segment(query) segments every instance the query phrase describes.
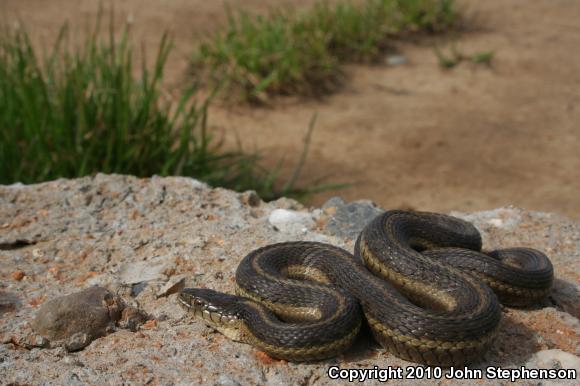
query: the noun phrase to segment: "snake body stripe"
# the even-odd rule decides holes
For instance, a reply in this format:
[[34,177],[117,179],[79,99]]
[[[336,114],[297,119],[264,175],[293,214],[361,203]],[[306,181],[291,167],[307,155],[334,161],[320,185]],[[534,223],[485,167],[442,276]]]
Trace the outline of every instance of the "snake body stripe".
[[538,301],[548,293],[552,283],[553,269],[547,257],[539,251],[527,248],[514,248],[486,253],[481,252],[481,236],[475,227],[469,223],[449,216],[424,212],[388,211],[372,220],[359,235],[355,247],[355,256],[338,247],[314,242],[291,242],[269,245],[251,252],[241,262],[236,273],[239,297],[204,289],[184,289],[178,298],[183,305],[230,338],[254,345],[273,356],[295,361],[314,360],[334,356],[349,347],[356,337],[361,325],[361,309],[376,339],[388,350],[401,358],[428,365],[457,366],[477,360],[494,341],[502,314],[497,298],[488,285],[497,291],[500,300],[513,305],[526,305]]

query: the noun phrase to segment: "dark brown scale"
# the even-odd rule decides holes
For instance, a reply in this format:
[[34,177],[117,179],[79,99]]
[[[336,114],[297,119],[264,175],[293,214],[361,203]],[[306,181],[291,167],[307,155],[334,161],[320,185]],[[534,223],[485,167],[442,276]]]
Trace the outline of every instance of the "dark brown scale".
[[542,300],[547,294],[552,286],[553,276],[553,267],[549,259],[542,252],[529,248],[511,248],[486,252],[482,252],[453,248],[442,248],[422,252],[424,255],[435,260],[439,260],[464,271],[473,274],[487,282],[492,288],[502,303],[514,306],[529,306]]
[[[546,295],[551,285],[554,270],[546,256],[532,249],[510,249],[481,254],[481,236],[473,224],[448,216],[422,212],[388,211],[372,220],[357,239],[354,256],[340,248],[325,244],[310,242],[293,242],[270,245],[251,252],[240,264],[236,273],[236,280],[242,294],[252,299],[229,296],[235,304],[221,308],[241,319],[255,338],[253,344],[275,356],[293,360],[319,359],[335,355],[349,346],[360,325],[359,303],[368,319],[373,335],[388,350],[401,358],[420,363],[443,366],[462,365],[478,359],[492,344],[502,314],[496,296],[484,282],[496,282],[510,294],[500,293],[499,297],[513,304],[525,301],[512,299],[514,291],[535,301]],[[253,301],[276,305],[273,312]],[[291,267],[300,267],[299,273],[289,274]]]
[[[265,302],[280,304],[286,306],[317,309],[320,313],[319,321],[307,321],[303,323],[285,323],[283,318],[271,319],[266,324],[253,309],[248,308],[244,316],[251,331],[260,339],[274,345],[281,345],[289,347],[301,347],[323,345],[337,340],[360,325],[361,315],[358,302],[352,295],[340,288],[310,281],[307,288],[304,281],[287,277],[282,272],[284,268],[292,265],[311,266],[311,262],[320,259],[323,252],[328,258],[335,254],[349,253],[339,248],[317,243],[284,243],[271,245],[254,251],[245,257],[240,264],[236,273],[236,282],[241,289]],[[343,303],[344,313],[336,315],[339,302]],[[261,274],[255,270],[256,265],[267,275]]]
[[[497,326],[501,313],[494,295],[487,286],[467,280],[440,263],[422,258],[421,254],[408,244],[448,247],[459,246],[463,248],[481,248],[481,238],[478,231],[469,223],[447,216],[429,213],[390,211],[376,218],[363,230],[355,248],[355,255],[360,256],[361,238],[381,263],[415,282],[426,283],[437,292],[430,296],[423,293],[414,293],[412,289],[394,285],[411,300],[421,297],[421,302],[417,307],[404,303],[396,309],[398,315],[392,315],[388,308],[376,306],[368,309],[376,317],[406,335],[418,336],[430,339],[459,342],[467,340],[475,340],[493,331]],[[456,305],[453,309],[442,309],[437,297],[443,295],[454,298]]]

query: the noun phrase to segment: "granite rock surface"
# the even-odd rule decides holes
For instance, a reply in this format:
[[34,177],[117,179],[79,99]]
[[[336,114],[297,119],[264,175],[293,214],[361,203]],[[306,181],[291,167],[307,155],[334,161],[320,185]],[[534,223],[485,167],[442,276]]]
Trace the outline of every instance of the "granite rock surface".
[[[370,215],[381,210],[369,202],[347,203],[335,198],[319,209],[308,209],[293,200],[283,199],[264,204],[253,192],[238,193],[208,186],[193,179],[179,177],[142,179],[126,176],[100,175],[72,180],[58,180],[41,184],[0,186],[0,384],[149,384],[170,385],[193,384],[232,385],[275,384],[334,384],[327,371],[333,366],[348,369],[406,369],[413,364],[399,359],[385,351],[367,336],[361,336],[353,348],[338,357],[321,362],[301,364],[275,360],[249,346],[231,341],[190,317],[176,302],[177,292],[185,286],[204,287],[233,293],[235,270],[240,260],[251,250],[271,243],[295,240],[326,242],[352,251],[356,235]],[[485,369],[490,366],[506,368],[529,368],[580,369],[580,223],[555,215],[508,207],[479,213],[450,213],[474,223],[482,233],[486,250],[514,246],[526,246],[544,250],[555,266],[555,282],[551,297],[534,309],[505,308],[499,336],[492,348],[473,369]],[[107,306],[101,303],[102,319],[91,342],[80,339],[78,351],[46,343],[47,337],[38,334],[37,317],[51,300],[95,287],[104,289],[103,298],[115,300]],[[401,379],[395,383],[443,384],[474,383],[467,380],[428,379],[425,374],[420,380]],[[484,377],[479,384],[510,383]],[[366,380],[363,384],[378,384],[379,380]],[[51,329],[52,338],[63,338]],[[123,310],[111,309],[122,303]]]

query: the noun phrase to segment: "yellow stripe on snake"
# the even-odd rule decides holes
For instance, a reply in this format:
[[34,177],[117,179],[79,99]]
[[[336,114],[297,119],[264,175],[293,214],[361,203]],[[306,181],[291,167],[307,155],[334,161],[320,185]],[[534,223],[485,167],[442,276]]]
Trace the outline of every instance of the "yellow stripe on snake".
[[441,366],[457,366],[475,361],[482,356],[494,341],[501,316],[499,301],[507,305],[526,306],[539,301],[549,293],[553,278],[553,268],[548,258],[541,252],[527,248],[514,248],[482,253],[481,236],[472,224],[450,216],[426,212],[388,211],[372,220],[359,235],[355,247],[355,255],[335,246],[313,242],[292,242],[269,245],[251,252],[241,262],[236,273],[238,296],[225,294],[206,289],[185,288],[179,295],[180,303],[211,326],[232,339],[251,344],[272,356],[293,361],[317,360],[334,356],[348,348],[357,337],[364,316],[375,338],[390,352],[401,358],[418,363]]

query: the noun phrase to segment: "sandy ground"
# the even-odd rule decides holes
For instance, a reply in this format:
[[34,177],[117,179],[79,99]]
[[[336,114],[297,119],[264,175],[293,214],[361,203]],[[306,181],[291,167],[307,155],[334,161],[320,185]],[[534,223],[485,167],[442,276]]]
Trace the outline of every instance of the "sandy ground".
[[[471,1],[460,2],[473,28],[458,38],[459,49],[466,53],[494,50],[493,68],[463,64],[447,72],[438,66],[432,42],[397,44],[408,61],[404,66],[352,66],[348,68],[350,79],[341,91],[323,100],[282,100],[267,108],[213,106],[209,124],[232,138],[236,132],[247,148],[262,149],[267,164],[274,165],[281,156],[293,161],[302,147],[302,139],[313,113],[319,114],[307,164],[301,180],[304,185],[323,177],[329,182],[355,182],[350,188],[316,195],[309,203],[318,204],[337,193],[348,199],[369,198],[388,208],[401,207],[438,211],[460,210],[474,211],[512,204],[530,209],[556,212],[580,219],[580,40],[580,3],[573,0],[490,0],[485,2]],[[186,80],[187,59],[200,37],[224,24],[225,15],[222,1],[182,0],[149,1],[127,0],[114,5],[120,20],[131,20],[135,39],[143,43],[152,56],[163,30],[171,30],[176,46],[168,67],[168,83],[177,84]],[[99,3],[91,0],[1,0],[0,5],[0,22],[11,24],[21,18],[37,42],[51,42],[64,21],[69,20],[74,28],[94,19]],[[307,7],[315,1],[287,1],[229,0],[230,6],[263,13],[270,5],[283,3]],[[289,174],[293,164],[287,163],[284,174]]]

